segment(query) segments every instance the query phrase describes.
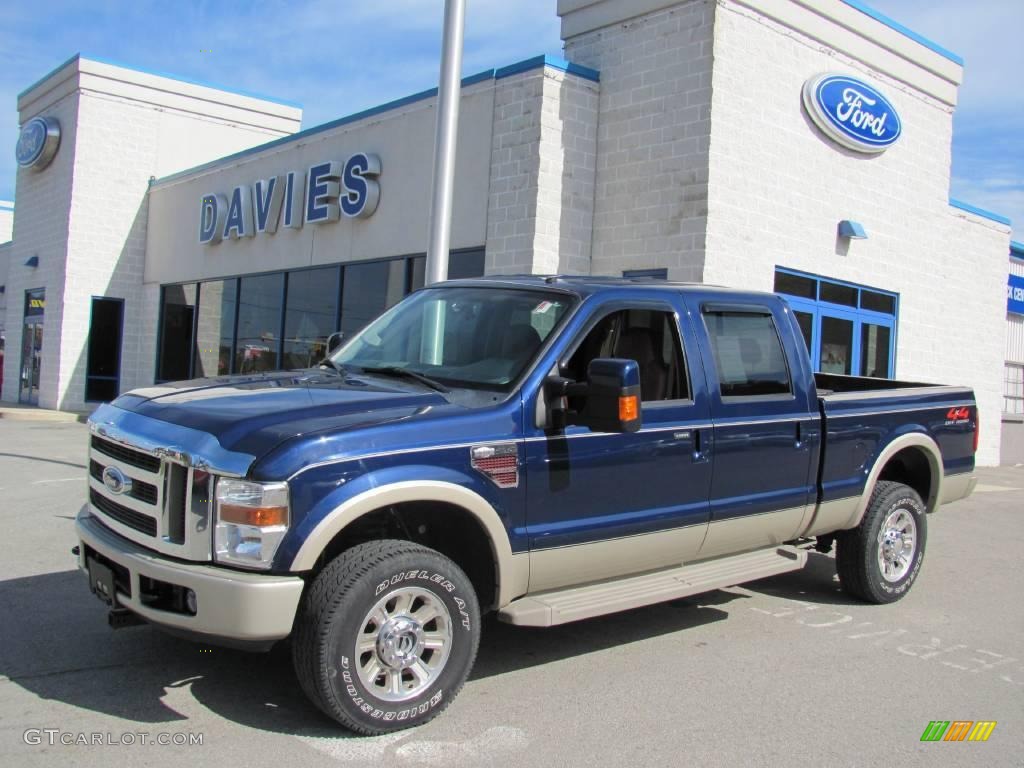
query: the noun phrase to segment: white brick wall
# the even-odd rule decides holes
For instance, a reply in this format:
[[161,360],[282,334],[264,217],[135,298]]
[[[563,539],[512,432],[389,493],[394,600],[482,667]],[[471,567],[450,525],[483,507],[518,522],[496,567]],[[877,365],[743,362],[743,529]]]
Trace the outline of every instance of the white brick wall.
[[536,273],[589,274],[593,217],[598,95],[598,84],[574,75],[546,67],[498,80],[495,85],[495,93],[486,250],[486,271],[491,274]]
[[[57,376],[62,343],[64,266],[66,256],[77,128],[78,92],[72,92],[46,108],[46,114],[58,119],[62,127],[61,145],[51,164],[41,171],[18,169],[16,183],[16,207],[7,286],[6,335],[2,401],[18,401],[24,300],[26,290],[45,287],[47,303],[43,331],[41,370],[40,405],[52,408],[58,403]],[[31,256],[39,256],[38,268],[25,267],[25,263]],[[23,123],[34,115],[22,115]]]
[[13,225],[13,201],[0,200],[0,244],[10,241],[12,237]]
[[692,1],[565,40],[565,52],[569,61],[600,70],[601,81],[597,144],[598,156],[592,258],[594,274],[619,274],[626,269],[667,267],[670,280],[700,280],[703,268],[706,226],[714,3],[707,0]]
[[[982,416],[982,443],[977,460],[983,464],[998,464],[1000,397],[1005,331],[1005,279],[1008,232],[1005,226],[952,209],[948,204],[952,109],[945,104],[751,11],[722,0],[716,21],[705,282],[771,291],[775,266],[783,266],[899,292],[900,296],[896,376],[904,379],[969,385],[975,388]],[[842,149],[820,134],[800,107],[800,90],[807,77],[829,70],[848,71],[879,86],[901,116],[905,129],[899,141],[880,156],[868,156]],[[866,227],[868,240],[838,241],[836,227],[840,219],[854,219]]]
[[[61,146],[52,164],[42,171],[18,171],[15,220],[6,316],[7,349],[17,353],[5,355],[2,400],[17,400],[24,290],[45,286],[47,303],[44,329],[40,406],[73,410],[85,408],[85,385],[92,296],[125,299],[121,361],[121,391],[153,382],[159,285],[143,285],[149,177],[172,172],[281,136],[279,125],[288,123],[275,114],[257,118],[246,112],[248,120],[264,119],[273,129],[212,116],[207,109],[228,109],[184,93],[196,87],[181,83],[182,93],[174,93],[175,82],[113,68],[128,82],[140,81],[139,100],[126,95],[133,91],[117,81],[110,94],[99,90],[104,81],[94,77],[86,91],[69,87],[66,68],[52,77],[67,94],[55,102],[48,100],[47,89],[38,85],[19,103],[31,105],[20,116],[22,123],[39,113],[57,117],[62,127]],[[155,85],[163,89],[160,96],[175,103],[154,103],[147,90]],[[30,255],[39,255],[39,269],[22,266]],[[94,69],[96,64],[82,61],[81,66]]]

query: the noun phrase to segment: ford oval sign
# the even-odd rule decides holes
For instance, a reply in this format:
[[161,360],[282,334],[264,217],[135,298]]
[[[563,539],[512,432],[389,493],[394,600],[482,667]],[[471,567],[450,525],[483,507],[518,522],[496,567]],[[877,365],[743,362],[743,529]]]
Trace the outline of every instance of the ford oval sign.
[[851,76],[826,73],[809,79],[803,86],[803,101],[807,112],[821,130],[834,141],[849,149],[865,153],[880,153],[897,141],[901,134],[901,121],[894,107],[882,94],[866,83]]
[[55,118],[47,117],[37,117],[28,121],[21,129],[16,147],[16,160],[19,166],[39,170],[45,168],[53,158],[57,151],[60,141],[60,124]]

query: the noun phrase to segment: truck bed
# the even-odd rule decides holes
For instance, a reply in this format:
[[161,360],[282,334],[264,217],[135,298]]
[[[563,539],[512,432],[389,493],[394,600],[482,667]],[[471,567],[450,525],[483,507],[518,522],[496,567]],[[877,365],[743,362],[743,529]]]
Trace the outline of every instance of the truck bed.
[[[864,493],[867,470],[876,465],[879,454],[899,435],[918,434],[933,440],[940,448],[943,461],[935,470],[943,476],[960,475],[966,477],[974,469],[974,444],[977,413],[973,392],[970,388],[819,373],[815,375],[824,432],[824,445],[820,474],[820,499],[825,502],[858,496]],[[935,495],[936,487],[919,489],[930,509],[942,501]],[[925,466],[920,466],[921,474],[925,474]]]
[[895,390],[913,388],[935,387],[940,385],[868,377],[821,373],[815,373],[814,377],[819,396],[836,393],[869,392],[890,389]]

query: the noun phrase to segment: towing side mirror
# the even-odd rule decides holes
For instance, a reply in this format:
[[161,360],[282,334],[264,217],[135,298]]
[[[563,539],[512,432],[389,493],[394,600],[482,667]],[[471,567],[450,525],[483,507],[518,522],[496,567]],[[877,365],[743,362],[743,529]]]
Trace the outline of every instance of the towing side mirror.
[[[569,425],[585,426],[596,432],[629,433],[638,431],[642,427],[640,378],[638,363],[633,360],[610,358],[599,358],[591,361],[588,367],[586,382],[576,382],[563,377],[553,376],[546,379],[545,386],[549,400],[555,400],[557,404],[552,410],[552,422],[557,429]],[[582,406],[577,410],[569,410],[565,398],[582,399]]]

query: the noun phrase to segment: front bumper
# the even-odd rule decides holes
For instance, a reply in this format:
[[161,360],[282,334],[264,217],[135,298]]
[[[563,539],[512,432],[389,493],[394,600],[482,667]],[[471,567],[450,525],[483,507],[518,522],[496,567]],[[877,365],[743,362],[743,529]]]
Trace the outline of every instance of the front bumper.
[[[95,552],[119,568],[123,577],[115,590],[115,607],[126,608],[144,619],[169,631],[215,642],[255,646],[268,645],[290,634],[304,586],[302,578],[243,572],[174,560],[139,546],[110,531],[92,515],[90,505],[86,504],[76,517],[76,531],[81,544],[79,548],[79,567],[88,576],[87,556]],[[148,605],[143,602],[142,578],[195,591],[197,611],[195,615]]]

